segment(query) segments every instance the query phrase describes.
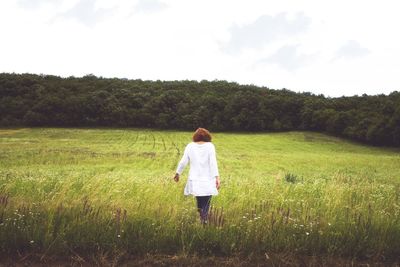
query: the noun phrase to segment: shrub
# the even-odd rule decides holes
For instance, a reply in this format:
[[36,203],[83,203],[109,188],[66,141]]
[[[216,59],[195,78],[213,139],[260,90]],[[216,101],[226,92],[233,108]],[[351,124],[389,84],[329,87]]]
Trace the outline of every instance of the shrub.
[[297,175],[292,173],[287,173],[286,172],[285,177],[286,182],[293,183],[293,184],[299,182],[299,179]]

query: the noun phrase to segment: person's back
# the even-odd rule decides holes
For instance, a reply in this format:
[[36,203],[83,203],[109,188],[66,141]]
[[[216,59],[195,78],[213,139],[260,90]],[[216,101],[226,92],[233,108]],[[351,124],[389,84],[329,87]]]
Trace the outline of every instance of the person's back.
[[190,162],[190,164],[189,179],[193,179],[200,178],[203,176],[210,177],[210,168],[209,159],[211,151],[210,152],[211,146],[210,148],[211,143],[204,143],[202,144],[194,143],[195,142],[188,144],[188,155]]
[[185,195],[205,196],[212,195],[218,195],[218,191],[216,187],[216,177],[219,176],[214,145],[210,142],[201,143],[192,142],[187,145],[182,158],[178,165],[177,173],[181,174],[186,165],[190,162],[190,167],[188,179],[184,192]]

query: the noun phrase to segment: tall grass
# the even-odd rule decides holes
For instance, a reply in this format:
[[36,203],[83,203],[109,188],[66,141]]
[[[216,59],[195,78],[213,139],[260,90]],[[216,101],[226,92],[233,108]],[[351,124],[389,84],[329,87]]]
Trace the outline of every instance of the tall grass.
[[0,249],[3,254],[36,253],[43,255],[61,255],[115,252],[138,254],[152,253],[214,255],[244,255],[289,252],[304,255],[337,256],[364,259],[398,259],[400,252],[400,151],[362,146],[339,139],[311,133],[251,134],[228,134],[218,133],[214,135],[222,183],[219,196],[213,197],[209,225],[205,226],[199,223],[193,198],[183,196],[184,180],[177,184],[171,179],[186,142],[190,142],[191,133],[170,131],[89,129],[2,129],[0,135]]

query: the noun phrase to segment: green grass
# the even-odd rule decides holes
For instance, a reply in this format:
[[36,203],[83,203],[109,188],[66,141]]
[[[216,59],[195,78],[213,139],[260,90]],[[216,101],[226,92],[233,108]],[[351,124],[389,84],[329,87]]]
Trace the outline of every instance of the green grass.
[[0,254],[35,253],[43,255],[60,255],[102,253],[121,253],[142,255],[146,253],[192,255],[262,255],[266,253],[292,253],[300,255],[334,256],[364,259],[398,259],[400,252],[400,150],[365,146],[317,133],[301,132],[257,134],[231,133],[215,133],[212,138],[216,148],[222,183],[219,196],[212,198],[213,211],[209,226],[205,227],[199,224],[193,197],[183,197],[183,189],[188,169],[184,173],[182,180],[177,185],[172,178],[185,145],[191,140],[192,132],[160,131],[137,129],[81,129],[25,128],[21,129],[0,129]]

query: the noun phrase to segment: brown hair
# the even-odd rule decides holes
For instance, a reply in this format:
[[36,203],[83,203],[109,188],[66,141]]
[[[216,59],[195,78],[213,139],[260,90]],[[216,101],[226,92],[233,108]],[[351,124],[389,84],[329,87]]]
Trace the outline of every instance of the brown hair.
[[212,137],[211,136],[210,132],[207,129],[203,128],[198,128],[195,132],[193,136],[193,142],[197,142],[202,141],[207,142],[211,142]]

